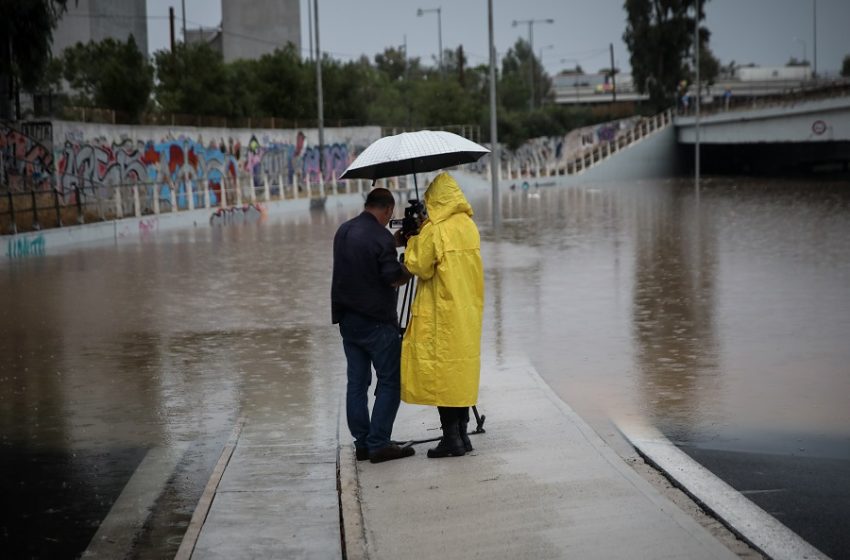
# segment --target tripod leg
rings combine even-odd
[[[477,426],[475,431],[471,433],[479,434],[480,433],[485,433],[483,426],[486,419],[486,415],[479,415],[479,413],[476,406],[472,406],[472,408],[476,421]]]

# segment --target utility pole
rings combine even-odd
[[[494,41],[492,0],[488,0],[488,20],[490,76],[490,124],[491,162],[492,204],[492,221],[494,233],[499,233],[501,219],[499,185],[500,163],[500,158],[498,142],[497,126],[496,77],[496,53]]]
[[[319,17],[318,0],[314,0],[315,34],[316,58],[317,101],[318,107],[318,126],[319,148],[319,167],[320,181],[324,181],[323,168],[324,133],[323,126],[323,102],[322,79],[322,59],[320,47],[319,28]]]
[[[616,84],[615,77],[616,71],[614,65],[614,60],[613,43],[609,43],[610,60],[611,68],[612,93],[612,103],[616,103]]]
[[[700,0],[697,0],[694,29],[695,51],[696,85],[695,120],[695,178],[696,200],[699,204],[700,190],[700,109],[701,105],[700,101],[701,95],[700,70],[700,36],[699,32],[700,10]]]
[[[813,74],[813,78],[817,78],[817,0],[813,0]]]
[[[181,0],[182,10],[182,23],[183,39],[183,43],[186,44],[187,40],[186,16],[185,4],[185,0]]]
[[[311,60],[313,59],[313,24],[312,9],[310,0],[307,1],[308,13],[308,26],[309,44],[309,48],[308,59]]]
[[[175,31],[174,27],[175,21],[174,8],[169,6],[169,16],[170,38],[170,50],[173,55],[175,48]]]
[[[431,9],[417,9],[417,17],[421,17],[427,13],[436,13],[438,20],[438,38],[439,60],[440,73],[443,74],[443,52],[441,30],[441,7]]]

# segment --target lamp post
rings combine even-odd
[[[529,34],[530,60],[530,89],[531,93],[530,98],[530,109],[534,110],[534,56],[533,33],[533,27],[535,23],[542,23],[553,24],[555,19],[548,18],[545,19],[514,20],[511,26],[515,27],[520,24],[528,24]]]
[[[417,11],[417,16],[420,17],[427,13],[436,13],[438,21],[438,38],[439,60],[440,71],[442,75],[443,69],[443,53],[441,33],[441,7],[436,8],[428,9],[423,9],[419,8]]]
[[[817,0],[813,0],[813,73],[812,77],[817,79]]]
[[[489,42],[490,114],[491,164],[492,210],[492,222],[494,232],[498,235],[501,225],[500,195],[499,188],[499,179],[501,164],[498,141],[497,125],[496,76],[496,52],[494,42],[492,0],[488,0],[488,28]]]
[[[700,0],[697,0],[694,21],[694,62],[696,78],[695,122],[695,195],[697,204],[699,204],[700,198],[700,128],[701,92],[700,69],[700,39],[699,26],[701,9]]]
[[[324,178],[323,157],[324,143],[323,93],[322,82],[322,55],[320,45],[319,28],[319,0],[313,0],[314,4],[313,15],[314,13],[316,61],[316,72],[317,94],[318,115],[319,163],[319,184],[323,186]]]

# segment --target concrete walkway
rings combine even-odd
[[[342,558],[344,541],[346,559],[575,558],[720,559],[737,557],[630,468],[597,434],[551,391],[526,359],[517,358],[482,364],[481,413],[486,414],[485,433],[471,436],[475,451],[465,457],[430,460],[424,455],[431,444],[418,445],[415,457],[379,464],[356,461],[342,418],[338,437],[332,426],[323,426],[324,440],[304,437],[314,430],[248,423],[230,441],[200,504],[177,558]],[[394,439],[423,439],[439,435],[436,409],[402,404],[394,431]]]
[[[475,451],[466,457],[429,460],[424,453],[431,444],[418,445],[416,457],[380,464],[354,461],[350,444],[340,446],[342,503],[347,559],[450,558],[675,558],[704,559],[735,558],[723,545],[639,476],[548,388],[527,360],[515,359],[482,365],[481,412],[487,415],[486,434],[472,436]],[[434,408],[402,405],[393,437],[422,439],[437,435],[438,418]]]

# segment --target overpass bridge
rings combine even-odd
[[[850,164],[850,91],[844,91],[838,96],[819,98],[791,98],[735,110],[714,112],[700,117],[701,168],[707,173],[720,172],[789,172],[847,171]],[[696,138],[696,117],[692,115],[679,115],[674,118],[676,137],[682,159],[687,163],[693,164],[693,148]]]

